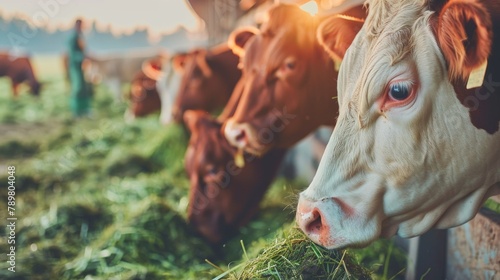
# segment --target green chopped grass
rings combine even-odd
[[[492,199],[488,199],[483,206],[484,207],[493,211],[499,214],[500,214],[500,203],[497,202]]]
[[[268,243],[257,245],[251,247],[253,257],[245,256],[242,262],[235,271],[229,272],[229,279],[333,279],[370,279],[370,272],[355,262],[354,258],[346,251],[328,250],[311,242],[303,233],[292,224],[279,231],[279,233],[273,240]]]

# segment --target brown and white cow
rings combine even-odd
[[[256,213],[263,196],[274,178],[286,151],[282,149],[274,149],[260,158],[245,153],[245,165],[239,168],[235,159],[236,149],[229,144],[221,132],[222,123],[212,118],[206,111],[189,111],[184,112],[184,122],[191,132],[189,144],[185,157],[185,166],[190,182],[190,190],[188,212],[188,221],[203,237],[213,244],[218,244],[232,236],[239,228],[247,223]]]
[[[241,72],[238,68],[238,57],[226,46],[220,46],[209,50],[197,49],[187,53],[179,53],[172,56],[162,58],[163,63],[159,66],[156,59],[145,61],[141,71],[150,79],[156,81],[156,90],[161,101],[154,106],[143,106],[142,111],[145,115],[161,109],[160,121],[164,124],[169,123],[172,116],[176,122],[182,122],[183,112],[187,110],[202,110],[213,113],[223,108],[227,102],[236,83],[241,76]],[[153,95],[144,95],[145,89],[140,87],[141,83],[136,83],[134,90],[144,98],[135,99],[135,103],[149,103],[158,99]],[[133,112],[129,110],[126,114],[129,118],[134,117]]]
[[[332,59],[324,52],[315,35],[321,19],[314,17],[303,11],[297,5],[279,4],[270,9],[266,20],[252,38],[245,40],[246,44],[237,46],[237,50],[242,56],[243,74],[245,78],[244,91],[235,113],[225,124],[224,133],[231,144],[252,154],[261,155],[273,147],[289,148],[322,125],[334,126],[337,112],[336,92],[337,74]],[[367,12],[360,6],[345,12],[354,16],[364,17]],[[354,37],[355,32],[349,37],[338,38],[338,44],[346,48]]]
[[[182,78],[180,85],[172,111],[174,120],[181,123],[183,114],[186,110],[195,109],[199,109],[211,112],[222,109],[228,101],[235,86],[241,76],[241,72],[238,68],[239,59],[226,44],[209,49],[196,49],[184,55],[179,55],[175,62],[175,69],[181,70]]]
[[[391,236],[397,233],[403,237],[419,236],[432,228],[448,228],[462,224],[473,218],[486,198],[500,192],[500,1],[475,0],[426,1],[402,0],[370,0],[368,18],[345,55],[338,78],[339,117],[315,177],[308,188],[300,195],[296,219],[302,230],[315,242],[329,248],[366,245],[381,236]],[[331,34],[323,33],[326,48],[333,54],[339,53],[335,45],[330,43],[330,38],[342,36],[343,30],[334,30]],[[476,73],[486,61],[487,66],[484,78]],[[329,24],[334,26],[345,19],[334,19]],[[477,81],[467,89],[468,79]]]
[[[160,111],[159,122],[164,125],[171,123],[172,119],[172,109],[175,97],[179,87],[181,77],[179,73],[173,69],[176,59],[185,54],[178,54],[171,56],[167,54],[161,54],[158,58],[150,59],[143,62],[141,71],[137,75],[131,83],[131,87],[128,97],[130,104],[124,115],[126,121],[132,121],[138,117],[143,117],[158,111]]]
[[[18,87],[21,83],[26,82],[29,84],[32,94],[38,96],[41,89],[41,85],[36,78],[29,57],[25,56],[14,56],[10,54],[5,52],[0,52],[0,77],[6,76],[10,78],[12,85],[13,93],[15,97],[18,95]]]

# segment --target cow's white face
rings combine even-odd
[[[299,225],[313,241],[328,248],[366,245],[381,236],[391,236],[397,233],[404,238],[422,234],[433,227],[446,228],[464,223],[474,216],[486,197],[500,192],[500,132],[490,134],[473,126],[470,121],[468,108],[461,104],[449,79],[446,62],[429,24],[430,13],[413,1],[385,20],[377,33],[373,33],[373,21],[380,20],[370,9],[369,17],[346,54],[340,70],[338,84],[339,118],[313,181],[307,189],[301,193],[296,217]]]

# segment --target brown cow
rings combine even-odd
[[[190,180],[190,190],[188,214],[189,223],[205,238],[213,244],[219,244],[236,233],[239,228],[247,223],[257,212],[258,206],[275,175],[286,151],[285,149],[274,149],[261,158],[246,154],[245,159],[246,164],[241,168],[237,166],[234,160],[237,150],[228,143],[221,132],[222,123],[215,120],[206,112],[189,110],[184,113],[184,121],[191,133],[188,149],[185,156],[185,167]]]
[[[201,109],[209,112],[213,112],[223,108],[229,99],[233,89],[241,76],[241,72],[238,68],[239,58],[227,45],[221,45],[208,50],[202,49],[197,49],[177,58],[175,68],[180,70],[183,75],[173,108],[174,121],[182,122],[182,116],[185,111],[191,109]]]
[[[4,76],[8,76],[10,78],[12,85],[13,93],[15,97],[18,95],[18,87],[21,83],[26,82],[30,85],[31,91],[33,95],[38,96],[41,89],[41,85],[36,78],[30,61],[29,57],[25,56],[12,56],[8,53],[4,52],[0,52],[0,77]]]
[[[138,117],[142,117],[154,112],[161,110],[161,102],[159,94],[156,87],[156,81],[148,77],[141,69],[135,76],[131,83],[129,95],[127,96],[129,100],[129,107],[126,113],[126,118],[132,119]]]
[[[205,113],[189,111],[184,114],[185,122],[192,133],[185,159],[186,169],[190,179],[190,202],[188,212],[189,221],[204,237],[213,243],[218,243],[230,237],[238,228],[246,223],[258,208],[258,204],[273,178],[283,159],[286,149],[273,148],[260,158],[244,153],[244,165],[241,169],[236,166],[235,159],[238,150],[231,146],[224,137],[220,129],[221,123],[233,115],[245,91],[246,79],[244,74],[235,87],[230,99],[224,110],[217,121],[213,120]],[[229,44],[236,53],[243,53],[241,47],[255,34],[255,30],[246,28],[237,31],[230,37]]]
[[[320,45],[315,35],[318,26],[321,21],[311,16],[295,5],[279,4],[269,10],[268,21],[263,24],[258,32],[245,44],[238,47],[243,50],[243,74],[245,78],[244,92],[233,117],[225,123],[224,134],[231,144],[252,154],[261,155],[273,147],[290,147],[323,124],[333,126],[338,109],[335,90],[337,73],[333,62]],[[365,18],[366,11],[360,5],[346,12],[346,14]],[[355,35],[338,39],[338,44],[347,49]]]
[[[236,149],[228,143],[221,131],[222,122],[233,114],[241,95],[244,83],[243,76],[234,87],[231,97],[217,121],[211,118],[207,112],[189,110],[184,115],[184,121],[191,133],[191,137],[185,159],[186,169],[190,182],[190,201],[188,211],[188,218],[191,225],[205,238],[213,244],[217,244],[227,239],[250,220],[257,210],[259,203],[274,177],[280,165],[286,151],[281,149],[273,151],[263,158],[257,158],[248,154],[243,156],[246,163],[243,167],[238,167],[235,162]],[[241,44],[248,38],[250,33],[241,32],[241,36],[229,38],[229,45]]]

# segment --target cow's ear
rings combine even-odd
[[[172,59],[172,64],[175,71],[182,73],[184,70],[184,68],[186,60],[190,54],[188,53],[180,53],[175,55],[174,55]]]
[[[237,29],[231,33],[228,39],[228,45],[236,55],[241,56],[243,55],[244,51],[244,47],[248,40],[258,33],[260,31],[256,28],[252,27],[243,27]]]
[[[158,67],[157,61],[156,63],[155,60],[148,60],[144,62],[143,61],[142,67],[141,65],[142,71],[148,78],[153,80],[156,81],[158,80],[161,74],[161,65]]]
[[[364,21],[362,19],[341,15],[334,15],[323,21],[319,26],[317,32],[317,38],[320,44],[333,59],[337,61],[341,61],[355,37],[362,27]]]
[[[459,0],[448,2],[442,9],[439,15],[437,34],[439,45],[449,66],[449,74],[452,79],[457,78],[467,79],[472,70],[480,66],[487,60],[491,50],[492,40],[492,25],[490,15],[485,7],[478,1],[466,1]]]

